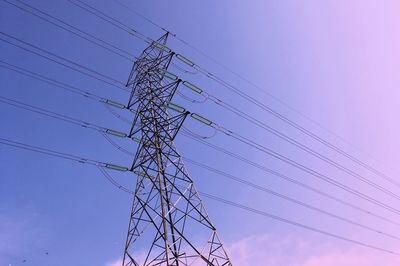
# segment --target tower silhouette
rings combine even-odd
[[[175,266],[194,265],[232,265],[225,251],[195,187],[174,144],[174,139],[188,114],[183,108],[171,103],[173,97],[181,80],[167,70],[174,54],[166,45],[168,32],[159,39],[151,43],[142,53],[138,60],[134,63],[126,86],[131,89],[131,93],[128,106],[135,114],[129,137],[137,141],[138,146],[131,169],[136,174],[137,179],[123,259],[123,266],[134,265],[171,265]]]

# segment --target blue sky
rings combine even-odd
[[[132,8],[146,15],[230,68],[256,83],[265,90],[352,143],[346,143],[215,64],[173,38],[168,43],[174,49],[210,71],[228,80],[244,91],[354,155],[396,178],[400,128],[397,124],[399,86],[400,40],[397,31],[400,23],[395,11],[398,6],[394,0],[378,4],[374,1],[308,1],[301,3],[294,1],[141,1],[122,1]],[[122,255],[132,198],[114,187],[93,167],[0,146],[0,265],[19,265],[26,258],[26,265],[106,265],[118,260]],[[358,247],[258,216],[205,199],[206,207],[237,265],[327,265],[346,261],[353,265],[378,265],[378,261],[385,261],[386,265],[395,265],[398,261],[396,257]],[[129,165],[133,159],[118,151],[96,132],[1,104],[1,137],[49,148],[101,161]],[[44,22],[5,3],[0,2],[0,30],[125,82],[132,63]],[[386,248],[400,250],[397,242],[311,211],[232,182],[188,164],[188,168],[199,190],[217,195],[313,226]],[[114,117],[102,105],[1,68],[1,95],[110,128],[127,131],[130,127]],[[395,234],[398,228],[306,191],[178,135],[176,145],[183,155],[336,213]],[[192,104],[177,96],[175,101],[185,107],[267,146],[394,206],[399,205],[395,200],[364,185],[353,178],[309,156],[290,145],[209,102],[202,104]],[[119,90],[1,42],[1,60],[17,65],[117,101],[126,102],[129,95]],[[35,1],[33,5],[136,55],[146,47],[145,43],[90,15],[66,1]],[[185,74],[175,70],[179,75],[274,127],[386,187],[388,183],[315,142],[201,75]],[[210,142],[230,149],[252,160],[389,218],[396,219],[395,215],[363,201],[218,133]],[[152,38],[158,38],[163,32],[111,1],[86,1]],[[135,185],[135,177],[130,174],[112,173],[119,182],[131,187]],[[211,134],[210,129],[189,121],[186,126],[203,135]],[[136,145],[122,139],[116,141],[134,153]],[[367,251],[369,260],[361,261],[361,254]],[[398,187],[389,188],[398,193]],[[257,263],[265,259],[267,264]]]

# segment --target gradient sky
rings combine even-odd
[[[266,91],[257,90],[171,37],[169,45],[195,62],[235,84],[246,92],[359,158],[376,167],[400,182],[398,162],[400,145],[398,119],[399,112],[400,24],[398,1],[292,1],[233,0],[207,1],[135,1],[121,0],[135,10],[146,15],[230,68],[256,83]],[[116,189],[93,167],[0,146],[0,265],[27,265],[47,265],[106,266],[117,265],[122,255],[132,197]],[[391,255],[350,244],[204,199],[207,208],[236,266],[311,266],[400,265],[399,256]],[[98,133],[0,104],[1,137],[62,151],[101,161],[129,165],[132,159],[117,151]],[[0,29],[8,33],[125,82],[130,71],[131,63],[0,1]],[[374,245],[400,252],[399,241],[370,232],[237,184],[188,164],[188,169],[200,190],[230,199],[293,220]],[[186,156],[335,213],[396,235],[400,228],[326,199],[218,153],[178,135],[177,148]],[[0,73],[1,95],[126,132],[129,126],[112,116],[103,106],[1,68]],[[315,159],[273,136],[219,108],[214,103],[192,104],[176,96],[178,103],[219,123],[318,170],[395,207],[399,205],[398,201]],[[1,59],[124,103],[128,97],[123,92],[0,42]],[[341,157],[204,77],[176,72],[211,93],[252,114],[256,117],[397,193],[400,189]],[[31,2],[37,7],[137,55],[146,47],[144,43],[88,14],[66,1],[38,1]],[[222,135],[216,135],[211,142],[233,150],[248,158],[336,196],[392,219],[398,219],[396,215],[363,201]],[[85,0],[153,38],[161,37],[161,31],[109,0]],[[111,173],[120,182],[133,188],[135,177],[128,174]],[[271,93],[309,118],[321,124],[322,128],[268,96],[265,92]],[[188,121],[187,127],[203,135],[210,134],[209,130]],[[134,152],[136,145],[122,140],[120,144]],[[331,134],[329,130],[343,138]]]

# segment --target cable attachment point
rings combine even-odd
[[[178,76],[170,72],[165,69],[158,69],[158,73],[163,77],[166,77],[167,78],[175,81],[178,80]]]
[[[165,103],[164,106],[172,110],[180,113],[184,113],[186,110],[186,109],[176,104],[169,102],[167,103]]]
[[[103,99],[101,100],[102,102],[114,107],[121,109],[125,109],[126,107],[125,105],[109,99]]]
[[[132,136],[131,138],[134,142],[139,143],[141,143],[141,140],[138,138]]]
[[[157,178],[153,176],[152,176],[140,171],[134,171],[134,173],[138,176],[144,177],[146,178],[155,180]]]
[[[127,134],[122,132],[111,129],[107,129],[104,131],[108,134],[123,138],[127,137]]]
[[[209,97],[209,94],[205,92],[197,86],[187,81],[183,81],[182,84],[189,89],[197,94],[199,94],[204,98],[200,100],[194,99],[191,97],[187,96],[183,94],[178,91],[177,94],[186,100],[187,100],[193,103],[203,103],[207,101]]]
[[[186,87],[199,94],[202,94],[203,92],[204,91],[197,86],[187,81],[183,81],[182,84]]]
[[[157,42],[154,41],[153,43],[153,47],[154,47],[162,51],[164,51],[168,53],[170,53],[172,50],[166,46]]]
[[[214,123],[210,120],[206,118],[195,113],[191,113],[190,117],[191,116],[194,119],[208,126],[212,126],[213,124]]]
[[[192,61],[185,57],[179,54],[175,54],[175,57],[182,62],[190,66],[191,67],[193,67],[195,65]]]
[[[129,171],[129,168],[126,167],[113,164],[106,164],[105,167],[112,170],[121,171],[126,172],[124,171]]]

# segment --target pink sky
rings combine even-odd
[[[361,248],[356,247],[348,249],[344,249],[339,246],[335,246],[327,244],[315,245],[316,243],[312,244],[306,240],[287,236],[285,237],[264,235],[252,236],[241,240],[228,246],[233,261],[235,265],[246,266],[275,266],[279,265],[292,266],[378,266],[395,266],[400,264],[400,258],[395,258],[391,255],[383,255],[379,252],[374,252]],[[293,250],[296,252],[287,252]]]
[[[168,26],[190,42],[303,113],[340,135],[365,152],[360,152],[249,86],[245,86],[220,69],[215,73],[238,85],[242,89],[323,137],[328,139],[394,177],[399,175],[400,128],[399,123],[400,99],[400,0],[342,0],[272,1],[258,0],[158,1],[126,2],[163,25]],[[4,165],[2,175],[8,184],[0,195],[1,208],[10,209],[7,219],[0,217],[0,235],[7,241],[0,244],[0,249],[20,259],[21,251],[41,252],[51,246],[66,261],[74,259],[69,252],[82,260],[83,255],[95,258],[108,266],[120,265],[119,257],[121,253],[131,201],[130,196],[121,195],[105,180],[100,179],[98,170],[73,165],[67,169],[64,163],[8,151],[1,161]],[[213,202],[208,200],[206,205],[236,266],[389,266],[400,265],[398,257],[339,241]],[[337,221],[243,187],[230,184],[214,176],[209,177],[198,169],[192,169],[199,188],[296,221],[385,248],[400,251],[398,242]],[[6,109],[3,113],[12,123],[3,132],[13,138],[37,145],[105,161],[114,161],[109,155],[109,149],[115,152],[115,162],[122,162],[122,155],[112,147],[99,145],[103,139],[76,137],[88,133],[65,127]],[[3,11],[6,31],[18,34],[21,38],[49,48],[53,51],[125,81],[130,65],[113,64],[108,58],[89,53],[95,50],[89,45],[86,53],[76,53],[89,43],[70,43],[70,36],[54,37],[57,29],[50,25],[46,28],[36,18],[23,15],[9,7]],[[270,186],[286,195],[296,197],[344,216],[394,234],[398,231],[398,227],[391,226],[297,188],[292,187],[248,166],[244,167],[209,150],[194,151],[192,145],[178,145],[185,155],[198,156],[201,162],[217,165],[225,170],[234,166],[234,173],[245,178],[254,178],[255,183]],[[55,90],[43,90],[41,85],[4,72],[4,77],[11,85],[3,91],[24,101],[97,123],[95,117],[102,119],[97,110],[83,99],[79,108],[75,108],[76,99],[70,99]],[[66,1],[56,4],[50,1],[38,1],[42,6],[78,25],[87,25],[90,31],[131,49],[133,41],[113,28],[100,27],[97,20],[83,16]],[[110,95],[107,88],[97,87],[61,70],[30,57],[11,47],[5,46],[12,53],[5,52],[4,57],[11,62],[48,73],[69,82],[90,88],[102,95]],[[251,131],[234,117],[229,117],[214,104],[198,107],[200,113],[217,122],[232,123],[232,129],[246,131],[247,136],[275,146],[276,150],[300,160],[308,161],[260,131]],[[195,83],[203,81],[204,89],[217,94],[272,126],[280,126],[276,121],[215,84],[193,75]],[[215,139],[228,148],[237,148],[239,153],[269,167],[290,171],[265,156],[230,142],[218,134]],[[139,24],[125,9],[118,9],[108,1],[92,1],[92,3],[110,5],[109,11],[147,33],[152,33],[142,20]],[[371,205],[323,184],[315,182],[329,193],[344,197],[365,208]],[[212,65],[212,71],[219,68],[197,55],[178,50],[203,66]],[[341,177],[353,187],[364,189],[360,184],[342,173]],[[373,194],[393,206],[400,206],[396,200]],[[379,208],[371,208],[383,215],[395,219],[399,218]],[[294,176],[305,182],[316,181],[305,174]],[[332,174],[328,168],[318,162],[312,165]],[[52,142],[54,133],[59,131],[65,134]],[[293,137],[305,142],[305,137],[296,132]],[[88,229],[79,238],[74,235],[83,228]],[[103,125],[113,125],[114,119],[108,118]],[[384,183],[379,178],[368,173],[374,180]],[[90,253],[84,248],[94,243]],[[22,206],[35,206],[26,211]],[[367,154],[372,154],[377,160],[371,159]],[[389,187],[398,193],[400,189]],[[71,224],[70,217],[77,218]]]

